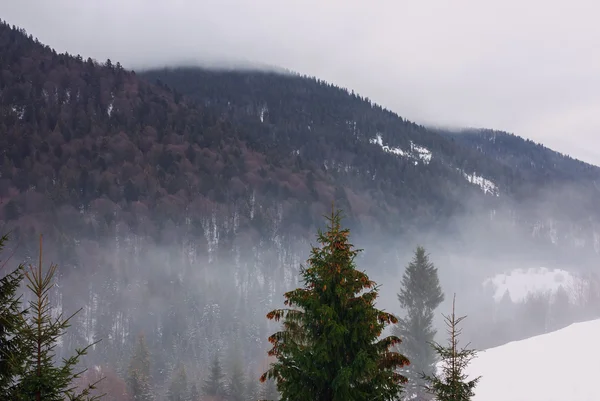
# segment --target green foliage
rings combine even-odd
[[[437,401],[469,401],[474,395],[474,389],[481,377],[477,377],[467,381],[468,377],[464,372],[469,363],[476,355],[476,351],[465,347],[459,349],[458,344],[458,338],[463,330],[458,328],[459,323],[467,316],[460,317],[456,317],[455,312],[455,297],[454,297],[451,315],[445,317],[449,339],[448,346],[443,346],[437,343],[432,343],[432,347],[440,358],[442,363],[442,367],[441,374],[436,373],[422,376],[428,384],[426,387],[427,392],[433,395]]]
[[[420,246],[415,250],[414,258],[408,265],[403,275],[398,299],[402,308],[406,311],[406,316],[399,319],[398,323],[393,329],[394,334],[403,339],[402,345],[398,348],[411,360],[411,365],[405,370],[408,381],[406,388],[407,398],[415,397],[416,401],[424,400],[429,398],[423,387],[424,383],[421,377],[423,373],[429,375],[434,372],[436,360],[435,353],[429,344],[433,341],[436,332],[433,328],[434,311],[444,299],[436,268],[429,260],[424,248]]]
[[[23,370],[26,357],[26,346],[23,341],[22,337],[18,335],[22,329],[21,306],[21,302],[20,297],[17,297],[16,293],[24,278],[24,265],[19,265],[15,270],[0,279],[0,399],[6,400],[10,399],[19,375]],[[0,252],[2,252],[9,239],[8,235],[5,235],[0,238]],[[1,265],[0,269],[6,268],[6,260]]]
[[[340,213],[332,211],[327,232],[319,231],[318,238],[321,248],[313,247],[308,263],[308,268],[302,267],[301,272],[305,287],[285,293],[287,309],[274,310],[266,316],[276,321],[283,319],[283,330],[270,336],[269,341],[274,345],[268,354],[277,358],[269,370],[262,375],[261,380],[275,379],[282,401],[316,400],[341,401],[394,400],[399,394],[406,379],[395,370],[409,363],[406,357],[390,349],[401,342],[396,336],[379,338],[386,325],[398,322],[394,316],[374,307],[378,292],[376,284],[363,272],[356,270],[354,260],[359,251],[354,249],[348,238],[350,230],[341,228]]]
[[[55,364],[55,348],[59,339],[70,325],[70,321],[77,312],[66,319],[60,314],[56,317],[52,317],[52,306],[50,302],[49,293],[52,288],[57,265],[51,264],[48,270],[44,273],[42,265],[42,240],[40,236],[40,246],[39,263],[37,267],[29,266],[25,273],[27,287],[33,294],[33,299],[29,303],[27,313],[22,315],[23,321],[19,334],[27,348],[27,354],[19,382],[16,387],[13,400],[62,401],[66,399],[79,401],[88,400],[97,400],[102,397],[89,395],[96,387],[97,382],[89,385],[80,390],[73,384],[86,370],[76,371],[76,367],[80,359],[93,344],[81,349],[76,349],[75,355],[64,359],[60,365]]]
[[[127,383],[129,392],[135,401],[151,401],[154,399],[151,388],[150,365],[150,355],[146,344],[144,335],[140,334],[137,339],[135,350],[130,362],[128,372]]]

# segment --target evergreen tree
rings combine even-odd
[[[247,375],[246,387],[246,396],[245,401],[258,401],[260,397],[260,391],[259,382],[257,378],[251,373]]]
[[[21,315],[21,299],[15,295],[24,278],[24,265],[19,265],[15,270],[0,279],[0,399],[7,400],[12,398],[12,392],[25,363],[27,347],[23,342],[22,337],[18,335],[21,329],[22,320]],[[0,253],[9,239],[7,234],[0,238]],[[5,269],[7,261],[4,261],[0,267]]]
[[[359,252],[349,242],[349,229],[341,229],[340,212],[332,211],[327,232],[319,231],[318,238],[321,248],[313,247],[308,263],[308,268],[302,267],[301,272],[305,286],[286,293],[285,305],[291,308],[274,310],[266,316],[276,321],[283,319],[283,330],[270,336],[269,341],[274,345],[268,354],[278,358],[262,376],[260,380],[275,379],[282,401],[306,400],[351,401],[396,399],[406,378],[395,371],[409,362],[404,356],[390,349],[401,342],[396,336],[379,338],[386,325],[398,321],[393,315],[377,309],[374,305],[378,294],[378,287],[364,272],[356,270],[354,260]]]
[[[167,397],[168,401],[190,401],[190,394],[188,390],[187,376],[185,368],[182,364],[175,372],[167,393]]]
[[[403,342],[399,349],[408,357],[411,363],[404,371],[408,379],[406,387],[406,398],[418,401],[430,399],[430,395],[425,392],[422,374],[431,375],[435,369],[436,355],[430,344],[434,339],[436,332],[433,328],[434,311],[445,298],[440,285],[436,268],[429,260],[424,248],[420,246],[416,250],[413,259],[406,268],[402,278],[402,286],[400,291],[397,295],[402,308],[406,311],[406,316],[399,320],[393,331],[395,335],[403,339]]]
[[[190,400],[193,401],[200,401],[200,393],[196,384],[194,383],[191,388],[190,393]]]
[[[231,373],[229,377],[228,390],[227,388],[228,398],[227,396],[228,401],[246,401],[246,382],[241,364],[237,362],[233,364]]]
[[[464,348],[458,349],[458,338],[463,330],[458,328],[459,323],[467,316],[457,318],[455,314],[455,298],[454,296],[451,315],[445,317],[449,339],[449,344],[445,347],[435,343],[431,344],[433,348],[442,361],[442,365],[441,374],[434,373],[430,375],[422,375],[423,379],[427,382],[426,389],[432,395],[439,401],[469,401],[474,395],[474,389],[481,377],[466,381],[468,377],[464,372],[469,363],[476,355],[476,351],[471,349]]]
[[[224,397],[226,394],[224,384],[223,382],[224,376],[220,362],[217,354],[215,354],[211,367],[208,379],[204,382],[203,391],[206,396],[217,397]]]
[[[136,347],[133,355],[131,359],[128,371],[127,383],[129,392],[135,401],[151,401],[154,399],[150,383],[151,382],[150,373],[150,355],[147,348],[144,335],[140,334],[137,339]]]
[[[28,347],[28,353],[19,382],[16,389],[16,393],[12,399],[26,401],[34,400],[38,401],[91,400],[97,400],[101,396],[89,396],[97,383],[91,384],[78,391],[74,383],[86,370],[76,372],[75,368],[82,356],[86,355],[90,345],[82,349],[76,349],[74,356],[64,359],[61,365],[55,365],[55,348],[59,339],[70,325],[70,321],[79,311],[64,320],[61,313],[56,319],[52,315],[49,293],[52,288],[57,266],[52,263],[45,274],[42,267],[42,239],[40,235],[40,246],[39,263],[37,267],[31,266],[26,270],[25,275],[27,286],[33,294],[33,300],[29,302],[29,307],[24,319],[22,327],[18,335]]]

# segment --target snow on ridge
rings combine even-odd
[[[404,156],[407,154],[403,150],[397,147],[391,147],[383,144],[383,139],[381,135],[382,134],[377,134],[376,137],[369,140],[370,143],[379,145],[385,152],[392,153],[400,156]]]
[[[464,177],[471,183],[478,186],[482,189],[485,194],[490,194],[495,196],[499,196],[499,190],[496,184],[490,180],[487,179],[481,176],[476,175],[475,173],[469,174],[459,169]]]
[[[411,147],[412,151],[416,153],[419,158],[426,164],[428,164],[431,160],[432,155],[430,151],[426,148],[415,144],[411,141]]]
[[[575,283],[575,279],[573,275],[566,271],[561,269],[555,269],[551,270],[542,266],[542,268],[516,269],[506,274],[499,274],[487,279],[483,283],[484,286],[491,285],[494,290],[494,298],[496,302],[500,301],[507,290],[510,297],[513,302],[520,302],[525,300],[528,294],[537,293],[549,292],[553,294],[561,287],[573,298],[573,287]]]
[[[411,140],[411,151],[409,152],[405,151],[398,147],[391,147],[387,145],[384,145],[382,135],[377,133],[376,137],[369,140],[370,143],[378,145],[382,148],[383,151],[394,154],[399,156],[410,157],[414,158],[419,159],[425,164],[427,164],[431,161],[432,155],[431,151],[424,147],[414,144]],[[414,164],[419,164],[416,160]]]
[[[597,340],[600,335],[600,319],[570,325],[557,331],[506,344],[479,352],[466,369],[467,375],[471,378],[483,376],[474,391],[473,401],[564,401],[568,400],[579,401],[595,401],[599,399],[596,380],[600,373],[600,365],[593,356],[600,354],[600,344]],[[570,369],[565,367],[576,367],[576,369]]]

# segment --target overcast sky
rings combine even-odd
[[[410,0],[137,0],[2,0],[1,18],[21,27],[58,51],[122,63],[125,67],[135,69],[192,60],[201,62],[238,59],[275,65],[318,77],[356,91],[408,119],[424,124],[483,127],[507,130],[581,159],[600,165],[600,52],[600,2],[583,0]]]

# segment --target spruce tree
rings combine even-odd
[[[188,389],[187,376],[185,368],[182,364],[174,373],[167,393],[167,397],[168,401],[190,401],[190,394]]]
[[[436,268],[429,260],[424,248],[420,246],[416,248],[413,260],[409,263],[402,277],[401,290],[397,295],[401,306],[406,312],[405,317],[399,319],[398,323],[394,328],[393,333],[404,340],[399,348],[409,359],[411,363],[404,371],[408,379],[405,395],[407,399],[418,401],[431,399],[424,388],[423,374],[428,375],[432,374],[435,368],[436,356],[430,345],[437,331],[433,329],[433,319],[435,310],[443,300],[444,296],[440,285]]]
[[[258,401],[260,397],[260,390],[258,378],[251,373],[247,375],[246,387],[245,385],[246,392],[246,396],[245,401]]]
[[[448,316],[444,316],[448,329],[449,341],[447,346],[442,346],[437,343],[432,343],[432,347],[440,358],[442,363],[441,374],[435,373],[428,375],[422,375],[423,379],[427,382],[426,389],[428,393],[434,396],[437,401],[469,401],[474,395],[474,388],[482,377],[477,377],[467,382],[468,375],[464,372],[469,363],[476,355],[476,351],[465,347],[459,349],[458,344],[458,339],[462,330],[457,327],[466,316],[456,318],[455,311],[455,298],[454,296],[452,307],[452,313]]]
[[[191,386],[190,395],[190,401],[200,401],[200,393],[196,384],[195,383]]]
[[[140,334],[137,338],[136,346],[132,357],[130,363],[128,371],[127,382],[129,392],[135,401],[151,401],[154,399],[151,388],[150,365],[150,355],[146,344],[144,335]]]
[[[23,320],[21,316],[21,299],[16,294],[24,278],[25,266],[19,265],[16,269],[3,277],[0,281],[0,399],[5,400],[13,399],[13,392],[19,376],[23,371],[27,353],[27,347],[19,333],[21,331]],[[9,239],[7,234],[0,238],[0,252],[2,252]],[[0,270],[6,268],[7,260],[2,262]]]
[[[76,367],[81,357],[85,355],[92,344],[82,349],[76,349],[75,354],[68,358],[63,359],[62,364],[55,364],[55,348],[60,338],[70,325],[70,321],[79,311],[64,320],[62,314],[52,318],[52,313],[49,295],[57,268],[56,264],[51,264],[48,270],[44,273],[42,265],[42,239],[40,235],[40,250],[38,267],[30,266],[25,272],[27,286],[33,294],[33,300],[29,302],[29,307],[27,313],[23,315],[23,323],[18,335],[28,347],[28,352],[15,394],[12,399],[26,401],[35,400],[35,401],[96,400],[102,396],[90,396],[97,383],[89,384],[79,391],[74,383],[86,370],[76,371]]]
[[[225,387],[223,382],[224,376],[218,355],[215,354],[210,370],[208,378],[203,385],[203,389],[204,395],[214,397],[224,397],[226,394]]]
[[[267,315],[268,320],[283,320],[283,330],[268,337],[273,346],[268,355],[278,358],[261,377],[261,381],[275,378],[282,401],[311,400],[336,401],[393,400],[399,395],[406,378],[395,371],[408,363],[407,358],[391,349],[401,341],[395,336],[379,338],[385,326],[398,321],[394,316],[374,307],[379,288],[365,273],[357,270],[354,261],[360,250],[356,250],[349,241],[349,230],[341,228],[339,211],[332,211],[326,232],[319,231],[317,238],[322,247],[313,247],[307,267],[301,266],[304,287],[285,293],[285,305],[290,308],[274,310]]]
[[[228,395],[227,397],[228,401],[246,401],[246,382],[241,364],[238,362],[234,362],[231,372],[229,376],[228,385],[227,391]]]

